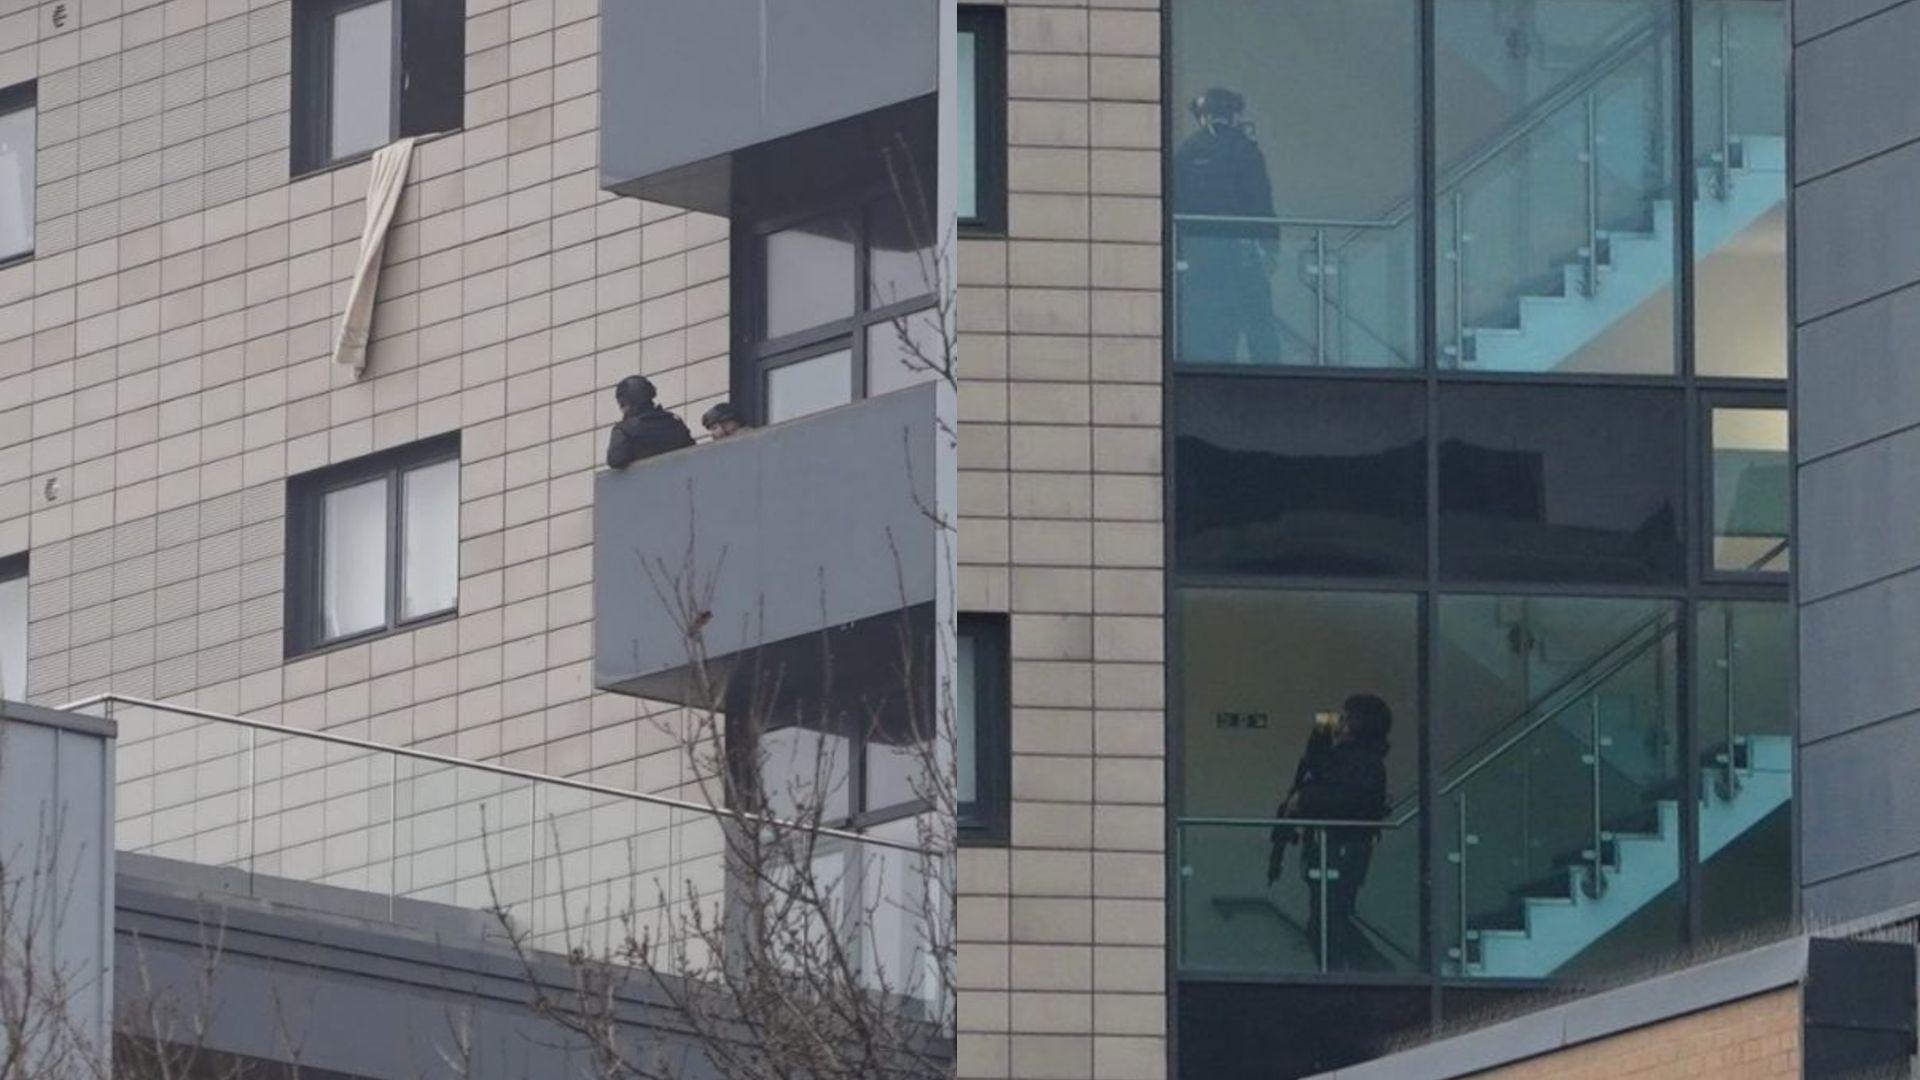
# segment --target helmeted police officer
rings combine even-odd
[[[609,468],[622,470],[637,461],[663,453],[693,445],[693,439],[686,426],[679,418],[656,403],[656,389],[651,381],[640,375],[631,375],[622,379],[615,387],[615,397],[623,415],[610,431],[606,459]]]
[[[1181,218],[1179,256],[1184,269],[1180,296],[1179,359],[1202,362],[1239,362],[1244,340],[1247,362],[1279,362],[1281,349],[1269,281],[1277,260],[1279,234],[1266,158],[1241,117],[1246,108],[1243,96],[1218,86],[1202,93],[1189,107],[1199,129],[1185,139],[1174,154],[1174,212]]]

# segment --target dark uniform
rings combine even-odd
[[[694,445],[694,440],[685,424],[672,412],[653,404],[649,404],[623,417],[611,430],[606,457],[607,466],[614,469],[623,469],[636,461],[660,454]]]
[[[1301,875],[1309,896],[1310,910],[1306,933],[1325,970],[1384,970],[1392,966],[1371,944],[1355,919],[1358,894],[1366,879],[1379,828],[1354,825],[1319,828],[1284,826],[1274,828],[1268,874],[1270,884],[1279,877],[1285,848],[1296,839],[1302,842]],[[1316,728],[1296,769],[1292,787],[1275,812],[1275,817],[1327,821],[1382,821],[1388,813],[1385,726],[1367,733],[1337,740],[1329,730]],[[1390,715],[1381,702],[1378,713],[1390,725]]]
[[[1277,250],[1279,226],[1269,221],[1240,223],[1181,222],[1178,256],[1185,268],[1180,286],[1178,359],[1202,362],[1238,362],[1243,339],[1251,362],[1272,363],[1280,361],[1281,344],[1274,315],[1266,259]],[[1174,206],[1177,214],[1273,218],[1274,205],[1266,161],[1257,143],[1236,123],[1220,123],[1193,133],[1178,147],[1174,160]]]

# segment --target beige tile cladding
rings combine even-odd
[[[597,190],[597,0],[468,0],[466,128],[421,146],[389,246],[368,377],[356,382],[328,364],[330,317],[342,304],[360,223],[364,165],[287,181],[289,3],[284,0],[63,0],[38,4],[0,0],[0,86],[37,77],[41,114],[36,259],[0,271],[0,555],[31,548],[31,697],[50,704],[109,689],[618,784],[670,791],[684,774],[630,700],[590,692],[591,477],[613,409],[605,388],[637,367],[689,416],[727,392],[727,225]],[[1164,1077],[1158,0],[1008,4],[1010,236],[962,243],[962,608],[1012,612],[1014,800],[1010,846],[966,851],[962,862],[962,1077]],[[459,619],[288,664],[281,657],[285,477],[458,427],[463,444]]]
[[[1165,1077],[1161,406],[1160,14],[1156,0],[1007,4],[1010,227],[1007,240],[965,240],[960,252],[963,385],[960,457],[962,608],[1012,612],[1012,839],[1008,848],[966,850],[961,863],[961,1077],[1147,1080]]]
[[[1664,1080],[1796,1080],[1802,1075],[1800,1057],[1800,989],[1788,987],[1474,1075],[1489,1080]]]

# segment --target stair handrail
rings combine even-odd
[[[1525,741],[1535,731],[1577,705],[1602,684],[1662,641],[1679,626],[1678,616],[1668,607],[1639,621],[1584,668],[1571,675],[1541,697],[1527,704],[1519,714],[1460,758],[1478,757],[1439,787],[1434,798],[1452,793],[1513,747]],[[1397,827],[1417,816],[1418,793],[1404,797],[1386,817]],[[1491,745],[1492,749],[1481,755],[1480,751]]]
[[[1474,174],[1571,105],[1582,100],[1606,78],[1640,55],[1644,47],[1667,36],[1673,19],[1664,7],[1621,34],[1604,52],[1523,111],[1512,124],[1488,137],[1480,146],[1447,167],[1435,179],[1434,199],[1456,193]],[[1417,191],[1397,203],[1376,220],[1350,228],[1344,236],[1336,238],[1326,258],[1338,261],[1352,244],[1372,230],[1399,228],[1419,210]],[[1337,312],[1352,320],[1369,336],[1384,342],[1379,333],[1344,311],[1338,299],[1330,301]]]

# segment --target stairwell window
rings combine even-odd
[[[464,72],[464,8],[454,0],[296,0],[294,22],[292,165],[295,174],[358,160],[399,137],[454,129],[461,125]]]
[[[287,569],[287,655],[375,636],[455,612],[457,606],[459,491],[459,444],[457,436],[436,439],[296,477],[290,482]]]
[[[31,256],[34,249],[36,170],[36,84],[29,82],[0,89],[0,264]]]
[[[27,696],[28,626],[28,555],[22,554],[0,558],[0,700],[25,700]]]

